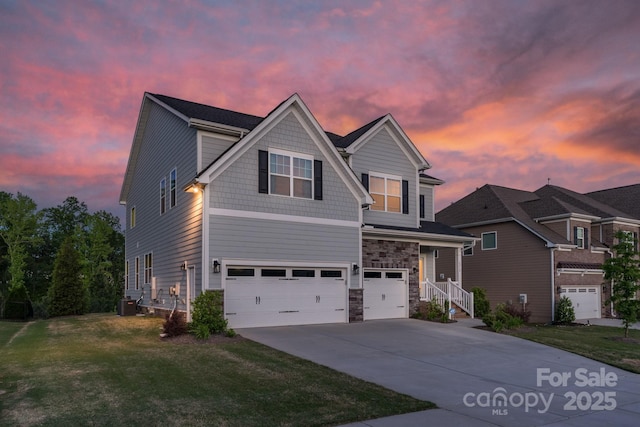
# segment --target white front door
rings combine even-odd
[[[372,269],[364,269],[364,285],[363,296],[364,320],[398,318],[404,318],[408,317],[408,276],[406,270]]]

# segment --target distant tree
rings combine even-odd
[[[123,237],[121,232],[118,218],[105,211],[99,211],[87,218],[87,229],[84,235],[82,250],[84,258],[83,265],[83,277],[90,294],[90,312],[106,312],[113,311],[122,295],[121,279],[124,261],[123,248]]]
[[[638,321],[640,310],[640,300],[637,299],[637,294],[640,289],[640,265],[639,254],[637,248],[637,242],[633,237],[631,233],[627,233],[623,231],[616,231],[615,238],[618,243],[613,246],[613,257],[606,260],[603,266],[606,280],[610,280],[612,284],[612,289],[611,296],[608,302],[613,303],[614,309],[623,322],[625,337],[628,337],[629,326]]]
[[[3,192],[0,198],[0,238],[5,246],[5,256],[8,261],[7,271],[10,278],[8,286],[4,288],[0,287],[2,304],[0,302],[0,317],[4,317],[5,302],[12,299],[31,302],[25,282],[27,260],[29,256],[28,250],[35,244],[39,243],[39,237],[37,233],[40,217],[36,203],[27,196],[19,193],[15,196]]]
[[[49,315],[54,316],[85,314],[88,310],[88,293],[82,279],[82,267],[80,254],[74,246],[74,238],[71,236],[64,241],[56,258],[53,271],[51,287],[49,289]]]

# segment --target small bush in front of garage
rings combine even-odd
[[[573,307],[572,302],[567,296],[562,296],[558,301],[556,306],[555,317],[555,322],[558,324],[565,324],[565,325],[573,323],[575,320],[575,312]]]
[[[514,310],[505,304],[498,304],[495,310],[486,314],[482,319],[486,326],[487,326],[496,332],[500,332],[506,329],[516,329],[524,324],[523,318],[516,314],[512,314]]]
[[[223,309],[222,294],[218,292],[204,291],[193,302],[192,317],[192,321],[189,326],[189,330],[199,339],[207,339],[212,334],[221,334],[226,332],[228,324],[226,319],[224,318]]]

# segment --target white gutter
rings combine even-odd
[[[422,233],[403,230],[383,229],[378,229],[368,226],[364,226],[362,229],[362,235],[382,236],[395,237],[401,237],[410,238],[418,240],[441,240],[460,243],[478,241],[482,239],[475,237],[455,236],[431,233]]]
[[[190,118],[188,121],[188,126],[193,127],[197,129],[211,131],[224,134],[242,137],[250,131],[248,129],[231,126],[212,122],[200,119]]]

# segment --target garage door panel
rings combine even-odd
[[[406,318],[408,315],[408,284],[406,278],[406,272],[402,271],[369,270],[365,272],[363,299],[364,316],[365,320],[396,318]]]
[[[601,318],[601,313],[600,309],[601,305],[600,300],[599,287],[561,287],[561,296],[567,296],[572,302],[576,320],[580,320],[594,318]]]
[[[254,267],[255,275],[245,277],[226,277],[225,310],[230,326],[235,328],[248,327],[347,322],[347,305],[346,270],[337,270],[340,277],[321,277],[322,269],[314,268],[303,269],[283,268],[270,268],[265,278],[264,268]],[[337,275],[336,270],[332,269],[332,274]],[[283,278],[282,270],[287,270]],[[279,277],[268,277],[275,274]]]

